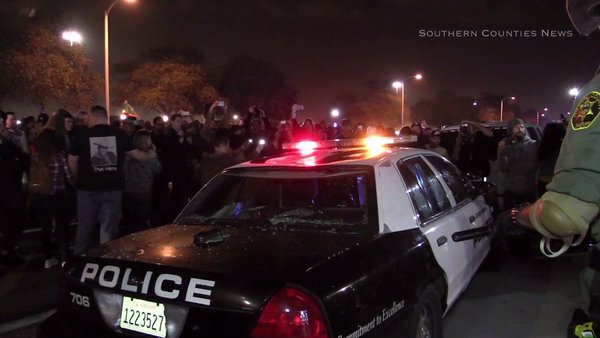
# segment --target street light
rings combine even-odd
[[[105,54],[105,100],[107,115],[107,119],[111,120],[110,119],[110,96],[109,73],[109,25],[108,16],[113,7],[117,4],[120,0],[114,0],[112,4],[108,8],[105,12],[104,21],[104,32],[105,42],[104,46]],[[135,3],[137,0],[122,0],[129,3]]]
[[[339,117],[340,113],[341,112],[337,109],[332,109],[331,112],[331,117],[335,119]]]
[[[500,122],[504,121],[503,120],[503,115],[504,101],[510,99],[510,100],[514,100],[517,99],[513,96],[509,97],[506,97],[501,100],[500,113]]]
[[[422,74],[419,73],[412,76],[410,76],[406,78],[402,81],[395,81],[392,83],[392,87],[396,90],[396,96],[398,93],[398,89],[401,89],[401,126],[404,126],[404,111],[405,91],[405,87],[404,83],[408,80],[412,78],[419,80],[423,78]]]
[[[540,121],[540,114],[539,110],[537,111],[536,112],[536,125],[538,125],[539,127]],[[543,108],[544,112],[547,112],[548,110],[548,108]],[[541,117],[545,117],[545,113],[543,113],[542,112]]]
[[[579,94],[579,89],[575,87],[574,87],[569,90],[569,95],[575,97]]]
[[[70,46],[73,46],[73,43],[78,43],[79,45],[82,41],[82,37],[80,33],[76,31],[64,31],[62,34],[62,39],[66,40],[70,42]]]

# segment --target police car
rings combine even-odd
[[[172,224],[124,237],[92,249],[63,268],[59,310],[39,326],[38,337],[206,337],[301,338],[416,337],[441,337],[443,316],[465,289],[490,250],[492,218],[485,201],[453,164],[434,152],[397,146],[413,139],[372,137],[364,140],[339,140],[332,143],[301,142],[289,145],[287,152],[229,168],[211,180],[193,199]]]

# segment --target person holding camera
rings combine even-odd
[[[478,123],[467,121],[462,121],[451,156],[451,160],[460,168],[463,173],[478,175],[485,177],[489,176],[490,170],[490,165],[489,160],[494,156],[495,152],[492,138],[493,134],[491,130]]]
[[[536,198],[536,184],[538,145],[536,141],[530,138],[526,132],[523,120],[516,118],[507,123],[507,137],[502,140],[498,143],[498,168],[504,175],[504,179],[505,183],[503,205],[505,209],[524,203],[533,202]]]

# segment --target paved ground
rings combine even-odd
[[[480,271],[466,291],[444,319],[445,338],[495,337],[500,338],[518,337],[545,338],[566,338],[566,327],[570,321],[573,309],[581,304],[581,295],[579,283],[579,273],[584,264],[585,256],[582,252],[553,259],[542,257],[510,257],[499,272]]]
[[[585,257],[582,253],[574,253],[554,260],[539,256],[529,257],[510,256],[499,271],[480,271],[465,292],[444,319],[445,338],[478,338],[485,337],[508,338],[561,338],[566,336],[566,328],[573,310],[580,303],[580,294],[578,280],[580,270],[584,263]],[[33,251],[28,254],[28,262],[17,269],[7,270],[0,270],[0,297],[2,305],[0,309],[0,338],[33,338],[39,321],[48,316],[54,305],[57,293],[58,268],[43,270],[43,259]]]

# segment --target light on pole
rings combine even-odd
[[[500,122],[504,121],[503,120],[503,115],[504,101],[507,100],[513,100],[517,99],[513,96],[509,97],[506,97],[501,100],[500,111]]]
[[[73,43],[78,43],[79,45],[82,41],[82,37],[80,33],[76,31],[64,31],[62,34],[62,39],[69,41],[71,47],[72,45],[73,47]]]
[[[569,95],[574,97],[575,98],[579,93],[579,89],[575,87],[574,87],[569,90]]]
[[[110,122],[110,91],[109,68],[109,23],[108,16],[113,7],[121,0],[114,0],[105,12],[104,19],[104,41],[105,63],[105,102],[107,114],[107,118]],[[135,3],[137,0],[122,0],[129,3]]]
[[[395,81],[392,83],[392,87],[396,90],[396,94],[398,94],[398,89],[400,89],[401,95],[401,126],[404,126],[404,113],[405,91],[405,82],[410,79],[413,78],[420,80],[424,77],[421,73],[410,76],[406,78],[402,81]]]
[[[332,109],[331,111],[331,115],[333,119],[337,119],[339,117],[340,113],[339,109]]]
[[[537,111],[536,112],[536,125],[538,125],[539,127],[540,121],[540,114],[539,110]],[[547,112],[548,110],[547,106],[546,108],[543,109],[544,112]],[[545,117],[545,113],[541,113],[541,117]]]

